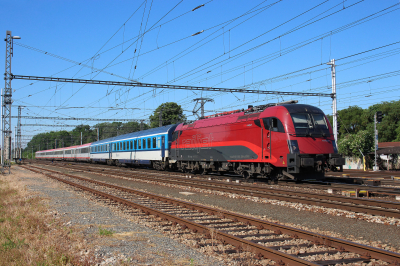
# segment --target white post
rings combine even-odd
[[[337,128],[337,104],[336,85],[336,78],[335,63],[335,59],[333,59],[328,63],[327,64],[331,66],[332,84],[332,103],[333,123],[333,128],[334,138],[337,146],[338,135]]]
[[[81,140],[80,144],[82,145],[82,131],[81,134]]]
[[[375,135],[374,142],[375,152],[374,169],[372,170],[377,171],[379,170],[379,167],[377,165],[377,158],[378,142],[378,133],[376,128],[377,120],[377,115],[375,112],[374,119],[374,137]]]
[[[14,136],[14,158],[18,157],[15,155],[17,154],[16,147],[16,128],[18,127],[15,127]]]

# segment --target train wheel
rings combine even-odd
[[[242,177],[246,179],[249,179],[251,175],[246,171],[243,171],[242,173]]]
[[[209,170],[204,168],[201,174],[203,175],[207,175],[209,172]]]

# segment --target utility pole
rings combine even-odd
[[[82,146],[82,131],[81,134],[81,139],[80,143]]]
[[[99,141],[99,128],[95,128],[97,129],[97,141]]]
[[[192,112],[193,112],[193,114],[197,115],[198,118],[204,118],[204,106],[206,102],[213,102],[213,99],[209,98],[197,98],[192,101],[196,101],[196,103]],[[200,116],[197,114],[200,109],[201,109],[201,116]],[[199,103],[200,103],[200,107],[196,109],[196,108]]]
[[[159,127],[162,127],[163,125],[162,116],[163,108],[163,106],[159,112]]]
[[[12,90],[11,83],[12,79],[11,68],[11,61],[13,54],[13,39],[21,39],[17,36],[12,36],[11,31],[6,31],[6,39],[5,37],[6,45],[5,68],[4,78],[5,82],[5,86],[2,92],[2,155],[1,157],[2,171],[4,174],[5,168],[8,168],[8,173],[10,173],[10,169],[11,165],[10,163],[11,157],[11,132],[12,134],[11,125],[11,114],[12,94]]]
[[[57,139],[55,139],[55,149],[57,149]]]
[[[337,124],[337,104],[336,85],[336,78],[335,63],[335,59],[330,59],[332,60],[328,63],[327,64],[331,66],[332,84],[332,102],[333,122],[333,127],[334,137],[336,145],[337,146],[338,137]]]
[[[378,138],[378,136],[377,123],[382,121],[382,113],[381,111],[377,111],[374,115],[374,124],[375,148],[375,152],[374,169],[372,170],[377,171],[379,171],[379,168],[377,164],[377,152],[379,143]]]

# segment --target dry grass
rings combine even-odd
[[[93,265],[95,262],[93,254],[89,252],[80,252],[87,249],[85,243],[79,232],[69,228],[63,227],[61,222],[54,219],[47,209],[42,198],[32,196],[17,180],[16,176],[10,175],[0,177],[0,265]]]

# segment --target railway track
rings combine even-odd
[[[348,241],[269,222],[222,210],[131,189],[56,171],[41,168],[30,165],[21,167],[91,193],[100,199],[116,203],[123,208],[132,208],[132,214],[139,216],[150,216],[159,220],[165,232],[180,234],[189,233],[197,241],[199,246],[211,246],[217,252],[231,253],[244,252],[251,252],[255,259],[262,261],[266,259],[275,261],[275,265],[327,265],[357,263],[368,263],[392,265],[400,265],[400,254],[363,245]]]
[[[281,180],[277,183],[284,186],[304,188],[322,190],[326,190],[331,189],[340,191],[357,190],[365,190],[371,193],[369,195],[384,196],[391,197],[400,196],[400,182],[397,183],[398,187],[392,187],[370,186],[354,184],[349,184],[330,182],[320,182],[316,181],[312,182],[296,182],[289,180]]]
[[[339,209],[359,213],[364,213],[389,217],[400,218],[400,203],[396,202],[348,197],[337,195],[315,193],[280,189],[263,186],[239,183],[232,183],[210,180],[181,177],[161,172],[151,173],[147,172],[129,171],[114,168],[112,169],[75,165],[71,168],[65,164],[56,166],[76,171],[78,170],[83,172],[110,175],[117,178],[131,178],[147,181],[152,181],[195,188],[233,193],[240,195],[270,199],[303,204],[314,205],[329,208]]]

